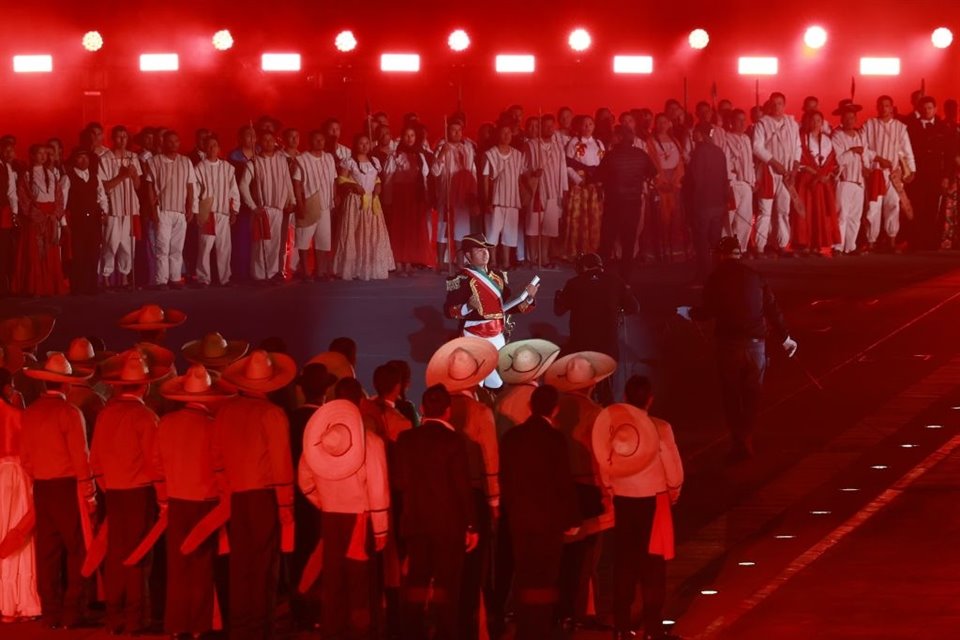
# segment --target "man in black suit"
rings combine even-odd
[[[948,173],[947,168],[955,143],[949,129],[937,115],[936,101],[931,95],[920,98],[917,106],[919,117],[907,119],[907,128],[917,167],[915,178],[907,187],[910,200],[914,210],[914,220],[909,226],[909,240],[912,249],[933,249],[938,248],[942,233],[940,223],[940,199]]]
[[[684,175],[683,188],[684,201],[692,229],[697,263],[697,281],[701,283],[706,279],[712,265],[712,250],[720,241],[724,216],[727,210],[730,199],[730,186],[725,153],[712,141],[710,124],[696,126],[694,133],[694,139],[696,146],[692,153],[690,162]]]
[[[539,640],[551,637],[556,623],[559,571],[565,532],[575,536],[580,523],[577,501],[565,438],[552,424],[552,419],[557,413],[559,394],[556,388],[545,384],[534,391],[530,403],[533,417],[506,433],[501,442],[501,504],[509,523],[515,561],[515,576],[514,589],[517,600],[517,640]]]
[[[450,396],[444,385],[435,385],[425,391],[422,401],[424,420],[420,427],[402,432],[397,442],[395,479],[403,500],[400,531],[406,545],[409,564],[403,599],[404,638],[408,640],[425,640],[424,612],[431,581],[433,581],[431,607],[436,613],[437,627],[436,640],[456,640],[461,577],[465,554],[473,551],[478,544],[477,517],[470,481],[465,440],[450,423]]]

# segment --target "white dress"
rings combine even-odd
[[[36,585],[34,538],[31,533],[24,545],[16,552],[0,561],[0,613],[4,617],[35,617],[41,615],[41,607]],[[16,457],[0,458],[0,540],[6,537],[7,533],[20,522],[21,518],[30,510],[32,499],[32,484]]]

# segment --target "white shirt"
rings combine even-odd
[[[48,170],[46,167],[37,165],[28,170],[31,171],[32,181],[28,183],[34,201],[38,203],[53,203],[56,199],[56,193],[60,176],[58,171],[54,168]]]
[[[5,167],[8,175],[7,198],[10,204],[11,211],[14,215],[18,214],[17,179],[17,175],[13,168],[10,164],[6,164]]]
[[[519,184],[520,175],[525,172],[523,154],[511,146],[505,156],[499,148],[495,146],[487,151],[485,155],[486,160],[483,171],[483,175],[489,177],[492,185],[490,200],[491,205],[519,209],[522,205],[520,197]]]
[[[295,201],[289,163],[286,157],[280,152],[276,152],[269,156],[258,154],[247,166],[240,181],[239,188],[244,204],[251,209],[262,207],[282,210]]]
[[[477,190],[476,147],[468,141],[462,141],[458,143],[445,142],[438,146],[438,150],[431,167],[432,174],[437,177],[437,197],[439,210],[445,214],[448,200],[452,203],[454,207],[463,206],[470,200],[476,198]]]
[[[154,183],[158,196],[159,203],[158,208],[163,211],[186,213],[186,207],[190,206],[192,211],[196,211],[198,196],[196,185],[196,175],[193,165],[186,156],[178,154],[172,159],[164,155],[155,156],[149,160],[150,172],[147,177],[147,181]],[[188,185],[193,185],[192,202],[187,203]]]
[[[755,156],[762,161],[768,163],[775,159],[788,171],[792,170],[795,164],[799,162],[801,154],[799,134],[799,126],[793,118],[786,115],[779,119],[766,115],[756,124],[754,129],[753,148]]]
[[[124,179],[113,186],[108,193],[108,198],[110,206],[108,210],[110,214],[115,216],[130,215],[140,215],[140,203],[132,179]],[[106,182],[116,178],[121,168],[127,166],[132,166],[137,176],[142,176],[142,170],[137,155],[130,151],[123,151],[118,158],[116,151],[100,155],[99,177],[101,181]]]
[[[723,136],[726,158],[731,182],[743,182],[753,187],[756,182],[756,171],[751,140],[747,134],[728,132]]]
[[[599,165],[605,150],[602,142],[592,137],[587,138],[577,137],[572,137],[567,141],[566,148],[566,157],[577,161],[586,166],[594,167]],[[574,169],[569,166],[567,172],[570,180],[575,185],[580,185],[585,179]]]
[[[238,186],[235,177],[235,169],[230,163],[219,159],[213,162],[205,158],[196,165],[199,187],[199,200],[213,198],[211,212],[219,214],[228,215],[239,210],[240,204],[240,198]]]
[[[307,152],[297,156],[296,160],[300,169],[294,179],[302,182],[304,198],[309,198],[318,193],[320,194],[319,198],[322,206],[333,208],[335,185],[337,174],[334,157],[331,153],[323,152],[316,156],[313,152]]]
[[[846,182],[852,182],[864,186],[864,169],[869,167],[873,159],[873,152],[866,146],[862,133],[858,130],[849,133],[839,128],[832,136],[833,144],[840,170],[839,179]],[[863,153],[859,154],[851,150],[855,147],[863,147]]]
[[[820,167],[824,166],[833,150],[833,146],[830,137],[821,133],[819,136],[810,133],[805,135],[803,142],[813,157],[814,161]]]
[[[916,171],[916,164],[906,125],[895,118],[885,122],[877,118],[871,118],[865,123],[862,131],[866,145],[874,154],[874,162],[878,156],[893,163],[895,169],[903,159],[911,173]],[[875,164],[874,168],[879,168],[879,164]],[[890,170],[884,170],[887,175]]]
[[[644,497],[651,497],[669,490],[678,491],[683,484],[684,474],[681,460],[670,424],[658,418],[650,416],[656,427],[660,442],[658,454],[644,470],[629,476],[612,478],[603,477],[604,485],[611,488],[615,496],[639,498]]]
[[[655,133],[650,139],[647,146],[647,153],[656,154],[656,159],[660,169],[666,171],[675,169],[680,165],[682,158],[681,150],[678,144],[672,139],[663,142]]]
[[[97,201],[102,211],[106,212],[109,206],[107,196],[103,186],[102,180],[97,176]],[[60,185],[64,206],[68,204],[68,197],[71,184],[69,171],[60,179]],[[72,172],[76,174],[81,181],[86,182],[90,180],[90,171],[73,168]]]
[[[361,186],[366,194],[371,194],[376,186],[381,168],[379,161],[375,158],[371,157],[368,161],[358,163],[352,157],[344,163],[343,167],[347,172],[349,176]]]
[[[525,160],[528,171],[543,169],[543,174],[539,180],[539,189],[544,199],[549,200],[561,199],[563,195],[569,188],[569,177],[566,170],[565,155],[564,150],[559,140],[554,136],[550,140],[536,139],[527,141],[525,147]]]

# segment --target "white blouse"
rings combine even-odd
[[[821,134],[818,136],[810,132],[804,138],[804,143],[810,152],[818,166],[823,166],[828,160],[830,155],[833,150],[833,145],[830,136]]]
[[[352,157],[344,163],[344,167],[349,173],[350,177],[358,183],[363,188],[365,193],[369,194],[373,192],[375,186],[379,178],[379,173],[381,170],[380,162],[375,158],[359,163]]]

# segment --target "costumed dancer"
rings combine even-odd
[[[785,115],[785,95],[777,92],[770,95],[770,112],[756,123],[753,134],[753,153],[762,164],[758,170],[759,211],[754,225],[755,251],[762,252],[766,249],[774,213],[776,214],[776,242],[769,249],[785,253],[788,249],[791,233],[789,217],[793,184],[796,166],[801,156],[799,126],[793,117]]]
[[[63,277],[60,241],[63,203],[58,185],[59,175],[57,171],[46,166],[47,148],[41,145],[33,145],[30,149],[31,166],[21,174],[19,181],[18,204],[20,212],[18,217],[20,228],[15,272],[11,288],[13,293],[34,296],[58,295],[66,292],[67,286]]]
[[[453,236],[454,242],[459,242],[471,232],[471,217],[479,213],[477,169],[477,157],[475,145],[463,136],[463,122],[458,119],[451,119],[447,124],[446,137],[436,154],[431,169],[433,175],[437,177],[437,208],[439,216],[439,222],[435,239],[438,246],[438,264],[453,262],[453,257],[447,255],[449,236]],[[448,230],[448,222],[453,219],[452,234]]]
[[[722,137],[726,156],[730,182],[733,197],[729,214],[729,221],[723,231],[725,235],[737,238],[743,251],[747,251],[754,217],[753,212],[754,192],[756,184],[756,165],[753,154],[751,138],[746,134],[747,124],[747,114],[738,108],[731,113],[731,129]]]
[[[309,262],[309,253],[312,245],[315,255],[314,280],[327,280],[331,279],[332,213],[336,205],[336,191],[337,169],[334,155],[325,151],[325,137],[320,130],[310,132],[310,150],[295,157],[300,169],[294,177],[294,189],[297,205],[295,237],[297,249],[300,253],[300,263],[303,279],[308,278]]]
[[[112,129],[113,150],[98,156],[98,174],[109,201],[109,206],[103,208],[106,218],[102,233],[102,245],[100,257],[100,274],[104,287],[108,287],[115,270],[120,272],[121,279],[120,286],[126,288],[132,286],[130,275],[134,261],[134,242],[140,235],[140,203],[137,192],[140,188],[142,172],[140,161],[135,153],[128,150],[129,134],[125,127],[117,126]]]
[[[176,132],[167,130],[162,137],[162,154],[153,156],[148,162],[150,169],[146,179],[152,186],[152,200],[157,211],[157,218],[154,260],[155,266],[154,287],[165,290],[168,286],[183,287],[183,250],[188,223],[192,221],[197,210],[197,190],[195,170],[189,158],[179,153],[180,140]]]
[[[840,242],[834,246],[834,252],[853,254],[857,252],[857,242],[864,210],[866,178],[868,170],[872,162],[872,152],[867,148],[863,134],[857,126],[857,114],[863,108],[849,100],[843,100],[833,114],[841,117],[841,126],[833,133],[832,140],[839,168],[836,189],[840,236]]]
[[[70,168],[61,178],[62,199],[64,203],[70,232],[71,247],[70,276],[71,292],[75,294],[96,294],[98,289],[98,264],[107,264],[101,252],[101,234],[107,234],[112,217],[105,216],[110,207],[102,179],[91,172],[92,160],[90,152],[81,151],[74,154],[67,163]],[[127,279],[132,263],[132,238],[126,236],[127,260],[125,264],[127,271],[123,274],[125,287],[128,283]],[[113,262],[113,254],[111,254],[111,266]],[[135,192],[132,197],[136,203]],[[117,236],[121,233],[113,230]]]
[[[895,118],[894,101],[888,96],[880,96],[877,101],[877,117],[867,120],[862,131],[866,149],[870,150],[872,157],[871,170],[868,178],[866,224],[867,251],[873,250],[882,229],[889,239],[889,247],[894,249],[900,228],[900,213],[911,211],[903,186],[916,171],[916,163],[906,124]]]

